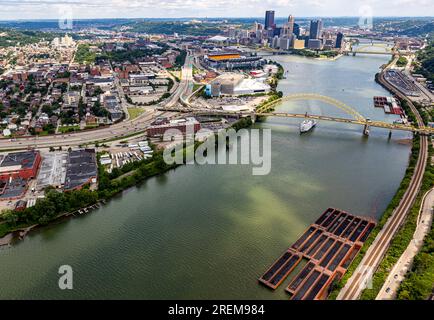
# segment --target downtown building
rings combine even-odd
[[[265,26],[264,24],[265,29],[274,29],[275,25],[275,21],[274,19],[275,15],[275,11],[271,10],[267,10],[265,14]]]
[[[323,26],[323,23],[321,19],[317,20],[312,20],[310,23],[309,39],[320,39],[321,37],[322,30]]]

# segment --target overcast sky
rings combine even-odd
[[[262,17],[267,9],[275,10],[278,17],[282,17],[291,14],[298,16],[360,16],[362,12],[372,11],[374,16],[434,16],[434,0],[428,0],[285,0],[0,0],[0,20],[27,19],[57,19],[65,9],[72,11],[73,18],[127,18],[204,17]]]

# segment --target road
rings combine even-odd
[[[357,268],[337,297],[338,300],[353,300],[358,299],[362,291],[364,290],[371,279],[373,274],[377,269],[390,245],[391,241],[399,229],[419,192],[427,161],[428,149],[428,138],[425,136],[420,136],[420,148],[417,162],[409,186],[399,204],[381,230],[368,250]],[[411,101],[404,95],[389,84],[384,78],[384,71],[379,75],[379,81],[392,92],[393,92],[402,99],[406,100],[416,117],[419,126],[422,127],[424,126],[422,119]]]
[[[115,73],[111,62],[109,63],[113,76],[114,74],[114,82],[116,87],[123,111],[125,115],[125,120],[129,120],[130,116],[128,110],[129,107],[136,107],[133,105],[128,103],[126,99],[125,94],[123,89],[119,78]]]
[[[416,228],[412,240],[393,268],[376,298],[376,300],[392,300],[396,297],[399,286],[404,279],[407,272],[409,270],[415,256],[419,251],[423,244],[425,236],[427,235],[431,228],[432,219],[434,202],[434,189],[432,189],[426,193],[423,200],[419,214]]]
[[[70,147],[88,144],[98,141],[99,142],[116,139],[120,140],[129,135],[139,133],[144,131],[157,116],[171,116],[175,114],[163,111],[163,112],[158,111],[151,107],[136,118],[132,120],[127,120],[105,127],[93,130],[80,131],[75,133],[40,136],[24,137],[13,139],[0,139],[0,151],[11,150],[17,150],[31,148],[66,147]],[[193,86],[192,81],[193,78],[192,73],[191,57],[188,53],[184,67],[182,69],[182,76],[179,84],[176,90],[169,98],[153,107],[172,107],[176,105],[181,97],[190,93]],[[125,98],[120,94],[123,105],[126,104]]]

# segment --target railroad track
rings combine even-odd
[[[400,203],[376,238],[357,268],[354,275],[350,278],[345,286],[338,295],[337,299],[342,300],[354,300],[358,298],[372,275],[373,271],[377,269],[392,240],[408,213],[418,194],[425,170],[427,161],[428,147],[428,138],[425,136],[420,136],[420,146],[418,158],[410,184],[403,197]],[[408,98],[385,81],[382,72],[379,79],[388,89],[402,99],[407,101],[409,105],[416,117],[419,127],[424,127],[423,121],[417,110]]]

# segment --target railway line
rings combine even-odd
[[[337,297],[338,300],[357,300],[361,293],[366,287],[373,273],[378,267],[382,260],[394,236],[405,219],[407,214],[414,202],[420,189],[427,161],[428,149],[428,136],[420,136],[420,146],[418,158],[410,184],[398,206],[392,214],[381,231],[379,233],[364,257],[353,275],[348,281]],[[400,98],[406,101],[415,115],[417,122],[420,128],[424,128],[424,124],[422,118],[413,104],[404,94],[393,87],[384,79],[383,72],[379,77],[379,81],[392,92],[393,92]]]

